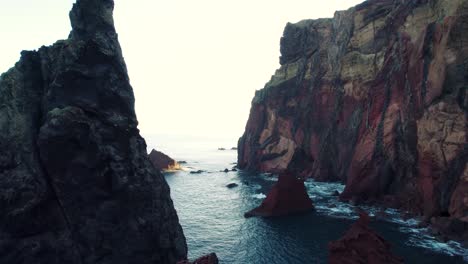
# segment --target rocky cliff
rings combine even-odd
[[[72,30],[68,39],[60,41],[49,47],[43,47],[36,51],[23,51],[19,62],[0,78],[0,263],[172,263],[186,258],[187,250],[185,239],[169,194],[169,188],[162,175],[153,168],[146,154],[146,145],[137,128],[137,121],[134,109],[134,98],[112,18],[114,4],[112,0],[78,0],[70,13]]]
[[[349,10],[337,12],[332,19],[306,20],[286,26],[281,41],[280,67],[263,89],[256,92],[245,131],[238,144],[238,163],[241,168],[266,172],[283,172],[295,154],[303,157],[299,169],[304,176],[326,181],[342,181],[347,185],[340,197],[344,200],[383,202],[390,206],[406,208],[429,217],[447,217],[468,226],[468,146],[467,142],[468,84],[468,0],[369,0]]]

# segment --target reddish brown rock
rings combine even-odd
[[[306,20],[286,25],[281,42],[280,67],[264,88],[256,92],[245,131],[238,144],[238,168],[257,171],[279,173],[291,168],[292,156],[299,151],[303,152],[302,162],[295,168],[301,175],[323,181],[341,181],[347,184],[339,198],[346,201],[382,203],[389,206],[403,208],[418,214],[424,214],[426,218],[445,216],[462,221],[467,218],[468,200],[468,186],[464,173],[468,158],[468,89],[468,48],[468,2],[463,0],[446,1],[438,0],[403,1],[369,0],[348,10],[336,12],[332,19]]]
[[[330,242],[328,246],[329,250],[329,264],[356,264],[360,263],[375,264],[394,264],[403,263],[402,259],[391,252],[391,245],[371,229],[369,227],[369,217],[365,212],[361,212],[359,220],[347,231],[343,237],[336,241]]]
[[[269,192],[260,206],[246,213],[245,212],[245,217],[259,216],[264,217],[269,217],[287,215],[306,212],[311,210],[314,208],[313,204],[306,191],[303,180],[296,178],[293,174],[285,173],[279,175],[278,181]]]
[[[189,260],[180,261],[176,264],[218,264],[219,262],[216,254],[215,253],[211,253],[211,254],[201,257],[192,262],[188,261]]]
[[[179,164],[174,160],[165,154],[161,152],[154,149],[149,153],[149,158],[154,167],[159,170],[169,171],[176,170],[180,170],[181,168],[180,164]]]

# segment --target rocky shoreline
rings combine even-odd
[[[347,185],[340,198],[355,204],[377,204],[410,211],[415,215],[421,215],[426,223],[448,238],[468,241],[468,145],[467,141],[468,81],[468,52],[464,43],[468,43],[468,2],[463,0],[449,1],[436,0],[405,1],[369,0],[346,11],[336,12],[332,19],[306,20],[286,26],[281,42],[280,67],[263,89],[256,92],[245,131],[238,144],[238,164],[241,169],[263,172],[281,173],[289,167],[293,156],[299,154],[302,161],[296,168],[302,175],[321,181],[340,181]]]
[[[402,1],[370,0],[350,10],[337,13],[334,18],[288,24],[281,42],[281,67],[265,88],[256,94],[244,136],[238,142],[238,168],[281,174],[278,181],[259,207],[247,212],[246,216],[281,216],[312,211],[314,206],[303,183],[308,176],[325,181],[342,181],[348,183],[340,196],[342,200],[357,203],[382,203],[424,215],[428,223],[444,236],[467,241],[468,184],[466,116],[467,112],[467,50],[461,43],[467,43],[468,4],[465,0]],[[191,262],[187,260],[187,243],[164,176],[160,171],[181,168],[178,163],[166,155],[155,150],[147,154],[145,140],[141,137],[134,106],[135,99],[113,21],[114,2],[110,0],[77,0],[70,13],[72,29],[68,38],[36,51],[23,51],[19,62],[0,78],[0,263],[101,263],[105,264],[150,263],[172,264],[177,263],[219,263],[216,254],[212,253]],[[358,261],[369,257],[377,263],[401,263],[400,259],[391,254],[389,245],[368,227],[368,216],[364,215],[342,239],[330,244],[330,263],[339,263],[357,251]],[[239,185],[232,181],[222,188],[235,190]],[[237,171],[237,167],[223,169],[221,176]],[[203,174],[202,169],[186,174]]]

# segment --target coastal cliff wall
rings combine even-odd
[[[139,133],[134,107],[134,96],[115,30],[112,16],[114,4],[113,0],[78,0],[70,13],[72,30],[68,39],[60,41],[49,47],[42,47],[37,51],[23,51],[19,62],[0,77],[0,263],[168,263],[172,264],[187,257],[186,242],[164,178],[151,164],[146,153],[146,143]]]
[[[467,133],[468,95],[468,0],[369,0],[346,11],[336,12],[332,19],[306,20],[286,25],[281,42],[280,67],[263,89],[256,92],[245,131],[238,144],[238,164],[240,168],[257,171],[279,173],[286,170],[293,156],[301,157],[300,170],[302,175],[324,181],[342,181],[347,185],[340,199],[384,203],[394,207],[401,207],[429,217],[442,216],[468,223],[468,154]]]

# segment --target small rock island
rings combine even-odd
[[[182,170],[182,166],[176,161],[167,155],[162,152],[153,149],[148,156],[151,162],[156,169],[163,171],[173,171]]]

